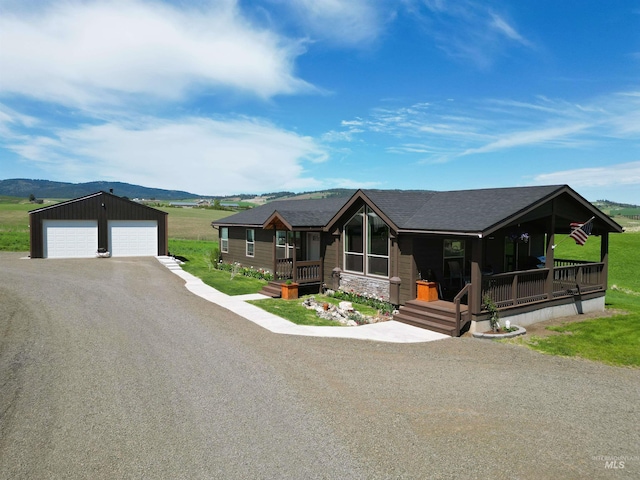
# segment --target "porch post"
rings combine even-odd
[[[479,315],[481,311],[482,298],[482,274],[481,267],[483,256],[484,238],[474,238],[472,241],[471,264],[471,285],[469,303],[469,310],[471,315]]]
[[[297,251],[296,236],[294,231],[292,231],[293,235],[292,234],[293,244],[293,249],[292,268],[293,270],[292,275],[292,279],[295,284],[298,280],[297,275],[297,267],[296,263]]]
[[[603,264],[602,278],[601,281],[605,291],[608,287],[608,260],[609,238],[609,232],[604,231],[601,237],[601,261]]]
[[[548,300],[553,299],[553,291],[554,269],[555,264],[554,255],[555,230],[556,226],[556,199],[552,199],[552,212],[550,217],[547,222],[547,239],[545,263],[545,268],[547,268],[549,272],[546,280],[546,284],[545,288]]]
[[[276,280],[278,279],[278,265],[277,250],[276,244],[278,235],[277,232],[278,231],[275,227],[273,230],[273,245],[271,248],[271,257],[273,260],[273,279]]]

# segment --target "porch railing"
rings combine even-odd
[[[552,269],[541,269],[511,272],[483,277],[481,298],[489,297],[495,304],[499,308],[513,307],[583,293],[605,290],[603,275],[604,263],[596,263],[560,260],[565,266],[557,266]],[[553,275],[552,292],[548,292],[548,286],[549,275]]]
[[[276,262],[276,266],[275,279],[284,280],[290,279],[299,283],[314,283],[322,281],[322,260],[312,261],[296,261],[295,275],[294,276],[293,259],[289,258],[285,259],[278,259]]]
[[[276,259],[276,265],[275,278],[281,280],[293,279],[293,259],[289,258],[284,259]]]
[[[604,263],[583,263],[570,266],[554,268],[553,291],[554,298],[581,293],[586,293],[594,291],[604,290],[606,287],[603,283],[603,277]]]
[[[456,325],[453,337],[459,337],[462,327],[467,323],[465,322],[468,321],[468,317],[466,318],[464,323],[462,322],[461,305],[461,301],[464,296],[469,294],[472,285],[468,282],[463,288],[454,298],[455,312],[455,319]]]

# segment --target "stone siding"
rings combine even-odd
[[[389,301],[389,280],[350,274],[341,272],[340,277],[340,290],[349,292],[352,291],[358,294],[374,296],[385,301]]]

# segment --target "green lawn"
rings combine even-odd
[[[258,292],[267,282],[259,279],[237,275],[232,278],[230,272],[218,270],[212,267],[215,260],[211,255],[218,246],[217,242],[197,240],[189,240],[169,238],[169,250],[171,254],[185,261],[181,268],[186,271],[201,279],[208,285],[228,295],[240,295]]]
[[[266,311],[286,319],[299,325],[326,326],[342,326],[339,322],[325,320],[318,317],[315,311],[310,309],[305,308],[302,304],[303,298],[294,300],[272,299],[257,300],[248,302],[261,308]]]
[[[257,300],[248,302],[269,312],[279,316],[299,325],[328,326],[343,326],[340,322],[325,320],[318,317],[314,310],[308,309],[302,305],[303,301],[311,295],[308,295],[295,300],[269,299]],[[374,316],[378,313],[377,310],[369,306],[352,303],[354,309],[365,316]],[[327,303],[334,305],[338,305],[341,300],[321,295],[313,295],[318,302]]]
[[[545,337],[538,337],[524,338],[518,342],[538,351],[549,354],[564,356],[574,356],[619,366],[640,366],[640,299],[640,295],[632,295],[610,290],[607,294],[608,307],[629,312],[628,314],[567,324],[567,325],[547,328],[564,334]]]

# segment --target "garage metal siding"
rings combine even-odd
[[[44,241],[43,220],[98,220],[98,247],[108,249],[109,243],[108,220],[153,220],[157,221],[158,250],[156,255],[166,255],[168,251],[168,234],[167,213],[105,192],[99,192],[91,195],[35,210],[30,213],[31,258],[42,258],[44,254]]]

